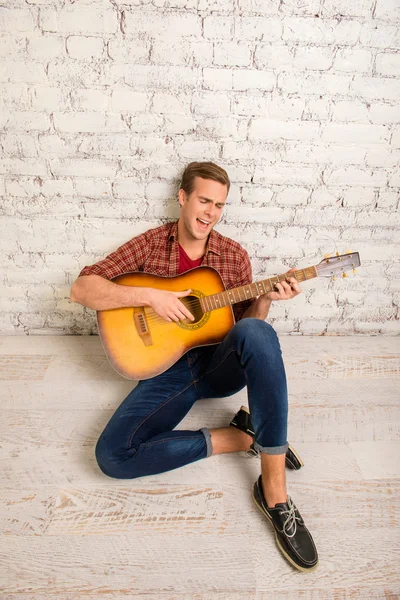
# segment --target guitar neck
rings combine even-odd
[[[271,291],[275,291],[274,286],[278,283],[285,280],[289,276],[285,273],[280,275],[269,278],[243,286],[238,287],[207,296],[203,296],[200,300],[201,307],[204,312],[212,311],[226,306],[231,305],[251,299]],[[290,274],[291,277],[295,277],[299,283],[319,276],[315,266],[311,266],[304,269],[297,270]]]

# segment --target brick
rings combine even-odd
[[[141,92],[136,92],[129,89],[114,89],[112,93],[111,102],[112,109],[115,111],[126,111],[131,113],[135,113],[145,111],[148,107],[148,94]]]
[[[282,121],[276,121],[268,119],[263,119],[253,118],[250,124],[249,131],[249,139],[266,139],[264,140],[284,139],[291,140],[296,139],[300,140],[317,139],[319,136],[319,125],[315,123],[290,121],[286,122]]]
[[[232,37],[234,26],[234,21],[232,17],[212,16],[208,16],[204,18],[204,38],[218,39],[222,38],[222,39],[226,40]]]
[[[334,206],[340,199],[337,192],[336,194],[332,189],[328,189],[324,187],[322,188],[318,188],[312,192],[310,202],[310,207],[312,208],[317,207]]]
[[[105,111],[108,109],[110,102],[110,92],[106,91],[91,89],[77,89],[72,91],[71,96],[73,110],[78,111]]]
[[[151,43],[147,40],[141,40],[134,38],[125,37],[124,39],[117,38],[108,40],[108,54],[110,58],[118,63],[145,64],[149,62],[149,58]]]
[[[286,17],[283,21],[283,32],[282,39],[285,41],[307,43],[323,45],[339,44],[342,45],[353,45],[357,43],[359,37],[361,26],[359,23],[346,20],[337,20],[309,18],[302,18]]]
[[[132,65],[125,71],[124,78],[126,84],[137,89],[142,89],[146,91],[151,88],[165,88],[169,90],[172,88],[177,89],[184,89],[188,87],[195,87],[197,83],[197,76],[196,71],[188,67],[176,67],[172,66],[167,69],[157,66]]]
[[[166,40],[168,41],[155,40],[152,45],[151,56],[151,62],[160,65],[188,65],[192,67],[200,66],[202,67],[212,65],[213,61],[213,48],[212,43],[207,41],[177,40]]]
[[[84,138],[81,144],[79,144],[78,153],[90,156],[122,156],[130,154],[130,143],[131,133],[117,134],[98,134],[95,136],[88,136]]]
[[[262,44],[257,45],[254,58],[256,67],[259,68],[268,68],[275,69],[273,68],[293,67],[295,47],[291,46],[271,44]]]
[[[329,185],[351,185],[372,186],[377,187],[386,185],[387,177],[386,173],[382,170],[377,169],[375,170],[361,169],[357,167],[350,166],[347,168],[334,169],[329,172],[325,173],[324,178],[325,182]]]
[[[249,67],[251,63],[251,51],[249,45],[241,42],[225,42],[223,43],[216,43],[214,46],[214,64],[221,66],[236,66]]]
[[[85,159],[55,159],[51,161],[51,169],[53,174],[57,176],[64,176],[111,177],[115,176],[117,169],[117,163],[112,161]]]
[[[203,71],[203,88],[211,90],[231,90],[233,87],[233,76],[231,70],[223,69],[214,69],[204,68]]]
[[[199,94],[194,94],[192,101],[192,109],[195,114],[216,116],[220,115],[221,116],[228,114],[230,109],[230,102],[225,94],[211,93],[203,93]]]
[[[269,207],[254,207],[248,206],[244,211],[242,206],[233,206],[231,205],[226,208],[227,213],[232,220],[236,223],[247,222],[264,223],[276,223],[287,222],[293,213],[289,210],[278,207],[267,206]]]
[[[301,74],[297,73],[278,73],[277,88],[288,94],[297,93],[303,93],[307,94],[314,90],[318,95],[327,94],[347,94],[353,78],[349,75],[337,75],[321,73],[310,73]]]
[[[223,143],[222,151],[224,159],[235,160],[255,160],[261,156],[266,161],[274,162],[279,155],[280,147],[276,144],[268,144],[261,142],[235,141],[228,140]]]
[[[37,112],[25,111],[24,112],[20,111],[11,115],[7,122],[7,130],[12,131],[47,131],[50,127],[50,121],[48,115]]]
[[[383,143],[389,141],[390,133],[385,126],[377,125],[351,124],[338,124],[330,123],[323,127],[321,138],[324,141],[333,142],[352,143],[356,144],[361,143]]]
[[[254,177],[254,182],[257,183],[261,181],[269,183],[291,185],[302,184],[309,185],[316,184],[319,178],[320,174],[319,170],[308,166],[294,166],[291,164],[279,163],[274,165],[256,166]]]
[[[56,130],[63,132],[100,132],[104,130],[105,122],[105,117],[104,113],[93,112],[89,112],[84,112],[54,113],[54,125]]]
[[[267,91],[272,91],[275,85],[275,74],[272,72],[246,69],[248,70],[233,70],[233,89],[240,90],[257,89]]]
[[[41,151],[45,157],[50,157],[54,156],[63,157],[73,156],[75,154],[79,142],[72,135],[71,137],[65,136],[61,136],[57,134],[50,133],[48,134],[43,134],[39,135],[39,146]]]
[[[166,92],[156,92],[153,97],[152,108],[155,112],[160,114],[185,115],[190,115],[191,109],[191,94],[174,94]]]
[[[191,159],[200,161],[207,160],[215,161],[218,156],[218,150],[219,146],[216,142],[196,140],[188,140],[176,145],[176,153],[180,158]]]
[[[334,102],[333,106],[332,117],[333,121],[346,122],[365,122],[369,120],[369,115],[370,113],[367,105],[368,104],[357,99],[352,100],[339,100]]]
[[[142,34],[153,37],[161,37],[167,33],[170,38],[174,39],[175,36],[181,37],[192,36],[201,37],[202,29],[201,18],[197,14],[189,13],[185,14],[164,13],[153,12],[150,19],[147,12],[143,11],[133,11],[131,12],[125,11],[125,26],[126,34],[130,36],[136,36]]]
[[[43,162],[43,160],[32,160],[13,158],[7,158],[1,159],[0,157],[0,174],[15,175],[23,175],[44,176],[48,175],[47,166]]]
[[[261,96],[249,96],[245,93],[235,92],[233,97],[233,101],[231,107],[232,113],[243,116],[264,116],[267,112],[267,107],[268,101],[265,97]]]
[[[0,63],[0,82],[21,83],[25,84],[46,83],[46,75],[44,65],[38,63],[34,63],[30,61],[24,61],[2,60]]]
[[[377,208],[398,208],[398,203],[399,205],[400,199],[398,193],[394,191],[386,191],[380,190],[377,202]]]
[[[66,91],[57,87],[39,86],[31,88],[32,108],[39,110],[52,112],[56,110],[69,109],[69,99]]]
[[[9,8],[4,7],[0,7],[0,31],[4,31],[8,33],[11,31],[26,32],[33,32],[35,25],[34,16],[28,8],[17,8],[13,7]]]
[[[104,40],[100,37],[78,36],[69,36],[66,40],[67,55],[73,59],[85,60],[98,59],[102,57],[104,49]]]
[[[116,33],[118,27],[117,12],[111,8],[107,8],[104,4],[100,7],[96,6],[84,5],[80,4],[69,5],[59,8],[54,8],[46,7],[40,10],[40,25],[43,31],[48,32],[73,33],[82,33],[86,35],[97,33],[102,34],[109,34]]]
[[[341,48],[336,54],[333,67],[335,71],[341,71],[355,73],[353,72],[367,73],[371,73],[372,67],[372,52],[364,48]]]
[[[376,5],[375,16],[378,19],[384,19],[392,22],[400,19],[399,11],[399,7],[396,0],[378,0]]]
[[[275,196],[275,201],[279,204],[294,206],[307,204],[307,202],[310,192],[308,188],[296,187],[286,187],[282,190],[277,192]]]
[[[285,121],[290,120],[301,119],[305,109],[305,102],[302,98],[290,97],[272,94],[271,98],[267,100],[267,109],[264,113],[265,115],[266,111],[271,119],[283,120]]]
[[[400,27],[395,25],[390,25],[378,21],[372,20],[372,21],[361,24],[360,36],[359,40],[361,45],[367,47],[371,47],[387,49],[391,48],[396,50],[398,48],[400,40]]]
[[[166,134],[185,134],[194,133],[196,128],[196,122],[192,117],[179,115],[166,115],[164,121],[164,129]]]
[[[53,35],[44,35],[39,37],[29,37],[28,40],[27,51],[29,58],[35,61],[41,61],[45,62],[60,57],[65,51],[65,42],[63,38]]]
[[[252,185],[243,187],[242,192],[242,198],[244,203],[253,205],[258,206],[266,205],[270,204],[273,197],[273,192],[271,188],[261,187]]]
[[[112,197],[112,182],[108,179],[93,179],[86,177],[78,177],[74,179],[74,183],[76,194],[79,196],[83,196],[89,198],[103,198]]]
[[[128,199],[133,197],[144,198],[146,189],[146,184],[133,178],[128,179],[116,179],[113,183],[113,193],[116,198]]]
[[[2,147],[5,156],[13,156],[18,158],[27,157],[39,157],[39,152],[37,140],[37,136],[31,133],[26,134],[24,133],[8,133],[2,137]]]
[[[351,146],[317,143],[312,144],[291,142],[287,144],[284,156],[285,160],[292,163],[321,164],[331,165],[332,164],[356,164],[363,165],[366,152],[364,148],[357,146]]]
[[[50,83],[51,86],[56,87],[57,85],[61,87],[64,86],[72,89],[83,88],[89,88],[98,85],[101,71],[98,66],[94,67],[92,63],[81,61],[73,61],[67,57],[64,59],[56,59],[48,64],[46,83]]]
[[[356,216],[355,211],[342,208],[340,210],[336,207],[329,207],[324,207],[324,210],[316,210],[315,208],[311,207],[302,208],[297,210],[294,220],[294,224],[303,226],[305,225],[322,226],[329,227],[350,226],[355,223]]]
[[[308,15],[315,16],[318,12],[319,14],[320,4],[319,0],[311,0],[305,3],[301,0],[284,0],[279,6],[279,11],[286,15],[295,15],[304,16]],[[272,2],[273,6],[277,7],[276,2]],[[261,0],[257,1],[261,3]]]
[[[241,14],[251,13],[255,13],[265,15],[271,15],[273,14],[278,15],[279,5],[273,0],[239,0],[238,5],[241,10]]]
[[[373,3],[369,0],[355,0],[350,3],[346,0],[324,0],[322,13],[324,17],[341,17],[345,16],[352,17],[372,17],[372,7]]]
[[[382,103],[374,103],[370,104],[369,112],[371,123],[381,124],[400,123],[400,113],[397,102],[396,104]]]
[[[244,127],[241,128],[241,124],[235,119],[228,117],[204,117],[197,126],[197,135],[208,138],[211,136],[213,139],[218,138],[222,140],[225,139],[232,139],[232,137],[240,138],[244,139],[246,136],[247,125],[245,122]]]
[[[368,148],[366,152],[365,163],[366,167],[385,167],[391,169],[397,166],[400,162],[400,153],[398,150],[389,148],[384,148],[377,146]]]
[[[22,34],[17,34],[12,35],[4,34],[0,34],[0,57],[7,57],[11,56],[14,58],[23,59],[25,55],[26,49],[26,37]]]
[[[362,77],[356,75],[350,86],[350,92],[358,95],[366,99],[374,99],[397,100],[400,96],[400,80],[368,77]]]
[[[331,68],[333,63],[334,57],[331,47],[312,47],[314,46],[307,47],[304,46],[296,48],[293,64],[294,68],[301,70],[326,70]]]
[[[265,42],[274,42],[280,40],[282,35],[282,21],[278,18],[269,18],[267,26],[265,20],[258,17],[238,17],[235,22],[235,38],[242,40],[259,40]]]
[[[327,98],[315,96],[307,98],[305,107],[304,111],[302,115],[302,120],[314,120],[319,121],[330,120],[331,116],[331,100]]]
[[[376,60],[376,72],[382,75],[387,76],[398,76],[400,73],[400,55],[392,53],[382,53],[377,55]]]
[[[354,187],[345,189],[343,195],[344,206],[367,207],[371,207],[375,200],[375,193],[374,189],[368,188],[363,188]]]
[[[22,110],[28,110],[31,106],[31,102],[29,93],[27,85],[23,85],[14,83],[2,83],[0,86],[0,101],[5,109]]]

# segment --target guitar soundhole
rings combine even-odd
[[[190,295],[180,299],[181,301],[194,317],[196,319],[193,321],[185,320],[185,323],[192,325],[199,322],[203,317],[204,314],[201,307],[199,298]]]

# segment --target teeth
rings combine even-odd
[[[203,223],[207,225],[210,223],[199,218],[198,220]]]

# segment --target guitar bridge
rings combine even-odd
[[[145,312],[143,307],[134,307],[134,312],[133,316],[137,332],[139,336],[142,340],[145,346],[149,346],[153,344],[146,317]]]

